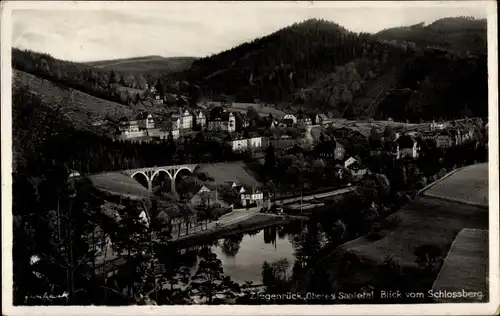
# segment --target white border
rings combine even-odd
[[[374,2],[369,1],[323,2],[245,2],[241,3],[227,2],[132,2],[94,2],[16,1],[14,2],[2,2],[1,31],[1,102],[1,141],[2,219],[2,310],[7,315],[91,315],[96,314],[134,315],[138,314],[147,315],[167,314],[174,315],[216,314],[247,315],[261,314],[266,315],[330,315],[334,314],[351,315],[435,315],[439,314],[456,315],[493,315],[499,306],[499,239],[498,150],[498,123],[497,20],[496,1],[460,1],[448,2],[444,1]],[[312,305],[278,306],[171,306],[161,307],[141,306],[117,307],[12,307],[12,254],[11,173],[12,156],[11,151],[12,146],[11,113],[11,90],[12,72],[10,58],[11,50],[10,46],[12,30],[11,12],[14,9],[58,10],[119,9],[129,9],[137,7],[144,9],[158,9],[167,5],[171,8],[209,8],[219,7],[224,10],[232,9],[236,7],[243,9],[258,6],[285,8],[292,6],[306,8],[313,5],[328,8],[351,7],[392,7],[404,5],[410,7],[455,7],[482,6],[487,9],[488,31],[489,119],[489,194],[490,210],[489,215],[490,227],[489,231],[490,249],[490,303],[480,304],[431,304],[409,305],[335,305],[319,306]]]

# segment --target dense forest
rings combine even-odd
[[[423,119],[458,117],[465,115],[485,116],[487,112],[487,86],[486,21],[465,17],[442,19],[426,26],[421,24],[384,30],[376,34],[350,32],[336,23],[313,19],[286,27],[274,33],[209,57],[194,60],[188,70],[172,73],[166,73],[158,80],[134,70],[132,75],[127,73],[129,67],[117,65],[123,72],[117,72],[109,66],[95,66],[58,60],[46,54],[13,49],[12,54],[13,67],[59,84],[70,87],[100,98],[131,106],[144,99],[142,92],[146,85],[155,85],[164,97],[166,93],[180,95],[213,98],[228,96],[233,100],[243,102],[253,102],[257,100],[274,103],[282,107],[298,104],[301,108],[333,112],[338,116],[353,118],[365,117],[401,119],[415,121]]]
[[[212,56],[196,60],[188,71],[167,76],[165,80],[186,80],[201,86],[206,96],[228,95],[239,101],[248,102],[259,100],[285,105],[298,104],[304,107],[338,112],[340,116],[349,117],[368,116],[372,117],[416,120],[433,118],[462,116],[464,112],[477,116],[485,116],[487,107],[486,21],[466,18],[456,18],[437,21],[426,27],[422,25],[386,30],[375,35],[350,32],[336,23],[313,19],[287,27],[272,34]],[[392,104],[396,102],[399,108],[394,114]],[[457,88],[461,89],[460,95],[456,94]]]

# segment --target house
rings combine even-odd
[[[318,125],[323,125],[321,126],[327,125],[333,122],[332,121],[326,114],[317,114],[315,119],[315,123]]]
[[[315,151],[318,157],[326,163],[333,164],[337,161],[340,161],[344,159],[346,151],[343,145],[335,140],[336,139],[332,139],[324,142],[321,142],[316,146]]]
[[[198,185],[197,190],[190,199],[189,202],[192,206],[197,207],[207,207],[216,203],[218,199],[218,194],[217,189],[212,190],[206,186],[204,185]]]
[[[181,129],[182,125],[181,115],[179,113],[175,113],[171,115],[170,120],[172,125],[170,126],[169,127],[173,130],[177,130]]]
[[[306,115],[299,115],[299,117],[297,119],[297,124],[298,126],[303,128],[304,127],[312,125],[312,121],[310,117]]]
[[[293,114],[285,114],[284,118],[283,116],[283,121],[287,120],[291,120],[292,121],[291,125],[296,124],[297,124],[297,117]]]
[[[251,187],[243,186],[240,191],[241,204],[244,206],[249,206],[254,204],[257,206],[261,206],[263,203],[264,199],[264,195],[262,191],[255,188],[256,187]]]
[[[418,142],[413,136],[406,134],[405,134],[401,136],[395,141],[396,145],[396,159],[401,159],[406,158],[417,159],[419,154],[420,148]]]
[[[153,103],[157,105],[159,104],[163,104],[164,101],[159,94],[154,94],[153,99]]]
[[[454,137],[448,130],[444,130],[440,133],[439,133],[435,139],[436,143],[436,147],[441,148],[448,148],[453,146],[456,144],[454,143],[455,139]]]
[[[362,166],[361,165],[358,160],[352,157],[351,157],[344,162],[344,168],[350,172],[354,181],[358,181],[362,179],[367,172],[367,169]]]
[[[236,125],[235,122],[235,117],[233,113],[227,111],[221,107],[217,107],[210,110],[210,115],[207,121],[207,126],[210,131],[220,131],[235,132]]]
[[[197,111],[195,112],[196,118],[196,124],[202,129],[204,129],[206,127],[207,123],[207,119],[205,113],[202,111]]]
[[[134,119],[130,119],[126,117],[124,117],[119,120],[119,130],[121,133],[121,137],[125,139],[129,139],[134,138],[146,136],[146,132],[144,130],[140,130],[138,121]]]
[[[258,149],[263,148],[263,137],[260,136],[244,138],[245,137],[241,137],[235,136],[237,137],[228,137],[227,141],[233,152],[241,152],[247,150],[254,150]]]
[[[179,129],[185,130],[189,130],[192,129],[193,125],[193,116],[188,109],[179,109],[179,113],[175,113],[172,117],[176,119],[178,118],[179,120]]]
[[[290,118],[285,118],[287,119],[283,119],[279,125],[281,127],[292,128],[296,123],[296,119],[294,120]]]
[[[155,127],[155,121],[152,114],[151,114],[147,112],[142,112],[137,115],[136,119],[138,123],[139,128],[142,129],[151,129]]]

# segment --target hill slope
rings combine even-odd
[[[411,26],[386,29],[375,34],[375,37],[380,40],[397,41],[409,41],[423,47],[437,47],[454,50],[468,51],[474,54],[478,54],[485,53],[487,40],[487,23],[486,19],[476,19],[465,17],[458,17],[454,18],[444,18],[436,21],[426,26],[422,23]]]
[[[446,116],[454,117],[472,111],[472,115],[484,115],[487,110],[487,97],[485,91],[487,84],[486,52],[483,39],[487,38],[484,20],[468,20],[443,19],[425,27],[421,25],[387,30],[374,35],[353,33],[334,23],[315,19],[287,27],[274,33],[213,56],[196,60],[189,70],[165,77],[167,81],[183,80],[200,85],[204,94],[209,96],[228,95],[240,102],[252,102],[256,99],[280,104],[285,107],[290,103],[302,104],[306,110],[312,108],[335,112],[339,116],[354,117],[365,116],[401,118],[415,120]]]
[[[159,56],[146,56],[144,57],[138,57],[134,58],[110,60],[91,62],[87,63],[87,64],[97,68],[110,70],[113,69],[121,73],[130,74],[141,74],[147,77],[157,73],[157,77],[162,73],[169,73],[183,71],[189,68],[196,58],[192,57],[171,57],[167,58]]]
[[[98,98],[74,89],[59,85],[25,72],[13,69],[13,93],[22,89],[26,89],[31,93],[39,97],[43,104],[54,111],[57,111],[63,115],[64,119],[71,123],[76,129],[90,131],[97,131],[101,128],[91,125],[96,121],[104,119],[105,117],[116,118],[126,115],[133,114],[134,110],[125,105],[118,103]]]

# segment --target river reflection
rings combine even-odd
[[[246,234],[242,236],[223,239],[218,240],[215,246],[212,246],[212,250],[222,262],[224,270],[224,274],[230,277],[234,281],[241,284],[247,281],[251,281],[255,284],[262,284],[262,266],[264,261],[270,263],[286,257],[292,266],[295,260],[294,251],[291,240],[293,236],[293,231],[289,225],[280,227],[275,226],[269,227],[251,234]]]

